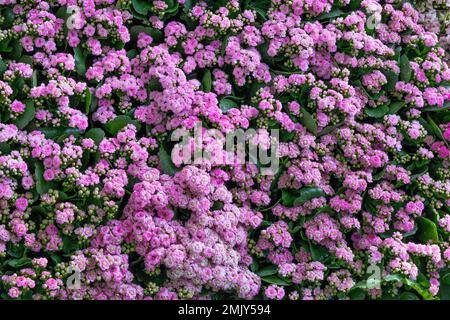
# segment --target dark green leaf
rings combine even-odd
[[[20,60],[21,57],[23,52],[23,48],[18,40],[14,40],[12,44],[11,58],[15,60]]]
[[[6,264],[14,268],[20,268],[31,265],[31,259],[27,257],[23,257],[18,259],[13,259],[6,261]]]
[[[90,88],[86,88],[85,91],[86,98],[85,99],[85,114],[89,114],[91,109],[90,109],[92,102],[92,95],[90,90],[88,89]]]
[[[291,190],[282,190],[282,204],[287,207],[292,207],[297,196],[298,195]]]
[[[77,73],[84,76],[84,75],[86,72],[86,54],[85,54],[80,46],[74,48],[74,56]]]
[[[419,300],[419,299],[414,293],[410,292],[403,292],[400,296],[400,300]]]
[[[389,106],[389,114],[394,114],[399,113],[397,112],[401,110],[400,109],[406,104],[402,101],[394,101],[396,102],[392,102]]]
[[[430,240],[434,242],[438,242],[439,239],[438,236],[437,228],[434,222],[424,217],[419,217],[416,219],[418,230],[416,235],[421,242],[424,243],[428,242]]]
[[[45,180],[43,176],[44,172],[44,168],[42,163],[40,162],[36,162],[35,165],[35,172],[36,186],[36,190],[39,194],[43,194],[47,192],[50,188],[50,184]]]
[[[339,17],[345,14],[342,10],[338,9],[336,9],[329,12],[325,13],[322,14],[317,17],[318,20],[331,20],[331,19]]]
[[[34,70],[32,74],[32,87],[36,87],[38,83],[38,70]]]
[[[316,121],[308,111],[304,108],[301,109],[302,116],[300,119],[301,124],[309,131],[314,135],[317,135],[317,123]]]
[[[353,289],[349,292],[349,296],[351,300],[364,300],[366,293],[363,289],[359,288],[355,288],[357,289]]]
[[[7,70],[7,66],[5,62],[0,58],[0,76]]]
[[[207,69],[204,73],[203,75],[202,82],[202,90],[205,92],[210,92],[212,88],[212,84],[211,71]]]
[[[18,128],[22,129],[26,127],[34,118],[35,114],[35,109],[34,104],[32,100],[27,100],[25,103],[26,107],[23,113],[19,116],[17,118],[14,123],[15,123]]]
[[[160,162],[161,167],[163,172],[164,173],[173,177],[178,170],[178,169],[174,164],[172,161],[171,156],[165,149],[163,146],[160,146],[158,154]]]
[[[129,124],[132,124],[136,126],[137,130],[141,129],[140,128],[140,124],[135,120],[134,120],[128,116],[124,115],[120,115],[106,123],[104,127],[110,134],[115,135],[123,128]]]
[[[399,79],[399,75],[390,70],[388,70],[383,72],[387,79],[386,90],[390,92],[395,91],[395,86]]]
[[[287,281],[276,276],[268,276],[266,277],[262,277],[261,279],[262,281],[270,284],[274,284],[282,286],[287,286],[291,284],[291,282],[289,281]]]
[[[432,106],[424,108],[421,110],[428,112],[437,112],[448,111],[449,108],[450,110],[450,103],[447,103],[443,105],[445,106],[440,107],[438,106]]]
[[[135,41],[137,40],[138,36],[140,33],[144,33],[152,37],[153,40],[157,42],[161,41],[164,37],[162,31],[159,30],[151,27],[148,27],[140,25],[136,25],[130,28],[130,32],[131,38]]]
[[[320,197],[325,195],[324,191],[320,188],[314,187],[305,187],[307,188],[302,188],[300,191],[300,195],[294,200],[293,205],[296,206],[300,206],[306,202],[312,199]]]
[[[78,241],[68,236],[64,236],[62,237],[63,243],[63,249],[62,247],[63,252],[67,255],[71,254],[79,248]]]
[[[257,273],[260,277],[264,277],[274,275],[278,273],[278,267],[274,265],[273,265],[266,267],[259,270]]]
[[[230,99],[226,98],[222,98],[219,104],[222,111],[222,112],[226,113],[229,109],[238,107],[237,103],[234,101]]]
[[[151,6],[152,6],[150,1],[142,0],[132,0],[132,3],[133,7],[139,14],[146,15],[151,8]]]
[[[450,272],[446,273],[446,274],[442,276],[441,283],[448,285],[450,285]]]
[[[369,117],[380,118],[387,114],[389,110],[389,109],[387,105],[382,105],[375,108],[365,108],[365,112]]]
[[[329,255],[330,254],[328,250],[324,247],[319,245],[313,244],[311,241],[309,244],[309,247],[312,259],[315,261],[319,261],[323,262]]]
[[[98,144],[102,141],[105,136],[105,132],[102,129],[98,128],[93,128],[86,132],[85,137],[85,138],[89,138],[93,140],[94,140],[95,143]]]
[[[41,131],[44,134],[47,139],[54,139],[58,138],[62,136],[67,136],[72,135],[77,136],[81,133],[79,129],[72,128],[56,127],[42,127],[37,130]]]
[[[450,285],[441,283],[440,287],[439,288],[439,293],[438,295],[441,300],[450,300]]]
[[[430,115],[428,115],[427,118],[427,122],[432,132],[428,132],[430,133],[434,133],[440,140],[444,140],[442,132],[438,125],[437,125]]]
[[[400,80],[407,83],[411,78],[412,71],[408,57],[406,55],[402,55],[400,58]]]

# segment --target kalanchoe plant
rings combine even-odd
[[[408,2],[397,0],[263,0],[259,1],[125,0],[56,0],[48,1],[2,0],[0,8],[0,299],[318,299],[450,299],[450,70],[446,62],[449,32],[432,24]],[[273,173],[265,175],[262,161],[238,162],[219,140],[207,136],[208,129],[214,129],[223,135],[253,128],[254,132],[247,140],[250,145],[267,151],[276,144],[279,164]],[[171,137],[179,128],[193,134],[201,123],[203,141],[189,140],[189,145],[223,159],[231,157],[231,164],[206,159],[198,163],[183,163]],[[279,140],[270,135],[278,129]]]

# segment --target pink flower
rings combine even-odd
[[[21,197],[17,199],[15,204],[17,209],[21,211],[25,211],[28,206],[28,200],[25,198]]]
[[[8,295],[12,298],[17,298],[19,297],[21,293],[19,289],[16,287],[11,287],[8,291]]]

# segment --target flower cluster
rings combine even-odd
[[[398,0],[264,0],[260,1],[108,0],[0,0],[0,299],[261,299],[291,300],[419,298],[424,299],[450,299],[450,70],[446,61],[450,31],[416,10],[411,3]],[[254,130],[244,138],[253,149],[272,152],[277,165],[271,166],[245,150],[246,162],[238,161],[238,153],[224,148],[225,137],[241,130]],[[192,137],[184,147],[174,142],[173,134],[182,130],[194,136],[200,126],[201,143]],[[180,153],[187,151],[194,157],[199,150],[224,162],[207,158],[185,164]],[[209,134],[214,130],[221,138]]]

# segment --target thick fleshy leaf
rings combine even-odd
[[[226,113],[229,109],[238,107],[237,103],[231,99],[227,98],[222,98],[219,103],[220,107],[222,111],[222,112]]]
[[[93,140],[94,140],[95,143],[98,144],[102,141],[105,136],[105,132],[102,129],[98,128],[93,128],[86,132],[85,137],[85,138],[89,138]]]
[[[416,221],[418,228],[417,234],[416,234],[418,238],[421,242],[426,243],[429,241],[436,242],[439,240],[438,235],[436,224],[432,221],[427,218],[423,217],[417,217]]]
[[[115,118],[106,123],[104,127],[110,134],[115,135],[123,128],[129,124],[133,124],[139,131],[140,127],[140,123],[135,120],[134,120],[128,116],[122,115]]]
[[[376,118],[380,118],[387,114],[389,111],[389,107],[386,105],[382,105],[375,108],[366,107],[365,110],[364,108],[366,114],[370,117]]]
[[[36,111],[32,100],[27,100],[25,103],[26,107],[23,113],[19,116],[17,118],[14,122],[18,128],[22,129],[24,128],[34,119]]]
[[[203,75],[202,82],[202,88],[204,92],[210,92],[212,88],[212,80],[211,71],[207,69],[204,73]]]
[[[404,82],[409,82],[410,78],[411,80],[412,71],[408,57],[406,55],[402,55],[400,58],[400,80]]]

